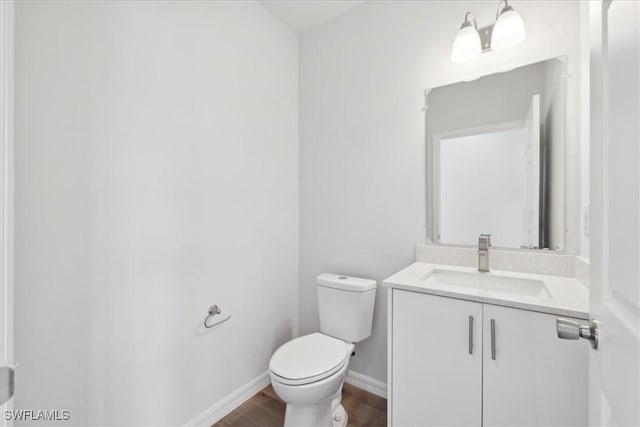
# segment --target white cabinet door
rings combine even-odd
[[[394,289],[392,295],[393,300],[392,353],[392,425],[397,427],[414,426],[480,426],[482,417],[481,409],[482,395],[482,304],[440,297]],[[470,333],[472,338],[472,348],[470,349]]]
[[[557,337],[556,316],[528,311],[489,305],[484,305],[483,376],[483,427],[500,426],[587,426],[588,364],[589,345],[584,340],[576,341],[562,340]],[[492,334],[491,320],[495,325]]]

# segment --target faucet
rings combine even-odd
[[[490,234],[480,234],[478,242],[478,271],[483,272],[489,272],[489,247],[491,247]]]

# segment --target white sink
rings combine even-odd
[[[441,269],[434,269],[424,278],[426,286],[441,285],[457,288],[473,289],[475,290],[479,289],[507,294],[527,296],[541,296],[545,294],[549,297],[551,296],[549,291],[545,285],[544,281],[531,279],[505,276],[488,273],[472,272],[465,272]]]
[[[587,288],[573,277],[569,277],[497,270],[493,270],[487,273],[478,272],[476,268],[465,266],[459,266],[421,262],[416,262],[384,280],[383,286],[393,290],[397,289],[476,302],[530,310],[566,317],[589,319],[589,296]]]

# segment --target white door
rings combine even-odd
[[[482,417],[481,409],[482,395],[482,305],[477,303],[393,289],[392,298],[392,392],[391,425],[398,427],[417,426],[480,426]]]
[[[556,316],[529,311],[484,304],[483,356],[483,426],[541,426],[550,427],[585,426],[587,422],[588,382],[588,345],[583,342],[558,339],[556,329]]]
[[[13,130],[13,23],[14,5],[12,1],[0,1],[0,401],[2,412],[0,416],[0,425],[5,426],[11,423],[5,419],[4,410],[11,409],[12,401],[6,401],[10,395],[12,384],[13,342],[12,338],[13,322],[12,270],[13,226],[12,204],[13,194],[12,166]]]
[[[526,160],[526,189],[525,222],[524,239],[525,245],[532,247],[539,247],[539,227],[540,205],[539,201],[540,195],[540,95],[535,93],[532,97],[525,121],[525,129],[527,133]]]
[[[598,350],[590,351],[589,422],[595,426],[621,425],[640,426],[640,284],[639,265],[640,213],[639,209],[640,183],[640,1],[594,1],[591,5],[592,42],[591,71],[591,235],[590,313],[599,325],[600,340]]]

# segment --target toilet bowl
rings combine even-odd
[[[347,420],[346,413],[340,404],[342,385],[348,369],[350,356],[355,345],[318,333],[314,333],[291,340],[278,349],[271,359],[269,371],[274,391],[287,405],[285,417],[285,426],[324,426],[345,427]]]
[[[331,274],[323,274],[317,277],[318,306],[320,317],[320,331],[293,339],[277,349],[270,360],[269,371],[272,385],[277,395],[287,404],[284,425],[288,427],[346,427],[348,415],[340,403],[342,395],[342,386],[348,370],[349,360],[354,350],[355,344],[370,336],[375,296],[376,281]]]

